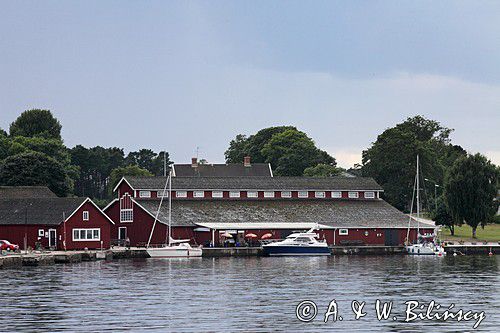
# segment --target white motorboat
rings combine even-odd
[[[197,247],[191,247],[189,239],[184,239],[176,240],[171,237],[172,232],[171,229],[172,195],[171,187],[172,175],[170,171],[163,192],[164,194],[168,183],[169,188],[168,193],[169,204],[168,219],[168,231],[166,244],[161,246],[155,247],[150,244],[154,230],[156,225],[163,200],[163,196],[161,198],[147,245],[147,252],[151,258],[182,258],[201,257],[203,251],[201,246]]]
[[[405,246],[406,252],[410,255],[433,255],[442,256],[447,255],[443,247],[437,243],[435,232],[433,235],[420,235],[420,195],[419,197],[420,190],[419,161],[419,157],[417,154],[416,174],[413,191],[411,206],[410,216],[408,225],[407,236],[407,245]],[[417,231],[417,239],[416,243],[412,244],[409,243],[410,229],[411,226],[413,207],[415,195],[416,193],[416,209]]]
[[[325,255],[331,255],[331,252],[325,240],[321,241],[317,240],[318,235],[314,231],[315,227],[304,233],[295,233],[291,234],[282,241],[270,243],[263,245],[263,251],[265,255],[274,256],[291,256],[306,255],[310,256]]]

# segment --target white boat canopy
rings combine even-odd
[[[299,222],[295,223],[283,222],[262,222],[232,223],[228,222],[226,223],[222,222],[218,223],[216,222],[210,223],[196,223],[197,226],[211,229],[220,230],[264,230],[269,229],[273,230],[278,229],[290,229],[294,230],[301,229],[310,229],[316,226],[320,229],[335,229],[335,227],[319,224],[307,222]]]

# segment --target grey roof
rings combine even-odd
[[[38,198],[57,197],[56,194],[51,191],[48,187],[44,186],[0,186],[0,199],[29,198]]]
[[[230,164],[200,164],[196,167],[194,167],[190,164],[174,164],[175,177],[250,177],[259,176],[272,177],[270,166],[268,163],[254,163],[249,166],[245,166],[240,163],[234,163]]]
[[[63,211],[67,219],[87,198],[57,198],[35,198],[13,199],[0,199],[0,225],[21,225],[25,224],[34,225],[59,225],[63,220]]]
[[[362,177],[346,178],[348,177],[331,177],[323,178],[301,177],[172,177],[172,188],[186,190],[250,190],[382,190],[381,186],[372,178]],[[130,185],[135,189],[163,189],[165,185],[166,177],[128,177],[124,177]]]
[[[312,222],[340,228],[347,227],[392,228],[407,228],[409,218],[386,202],[382,200],[327,200],[307,199],[303,200],[206,200],[200,201],[192,200],[174,201],[172,205],[172,226],[193,226],[199,223],[217,222],[222,223],[241,223],[264,222],[274,223],[283,222]],[[153,215],[157,212],[159,200],[150,200],[144,199],[136,201]],[[168,222],[168,204],[163,203],[158,219],[164,223]],[[412,220],[412,227],[417,226]]]

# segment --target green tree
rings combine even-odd
[[[499,175],[498,168],[480,154],[475,154],[457,159],[446,175],[445,184],[445,197],[446,203],[454,219],[461,221],[465,221],[472,229],[472,237],[476,239],[476,231],[478,224],[483,226],[490,220],[495,213],[498,204],[495,200],[497,193],[497,187]]]
[[[399,209],[408,211],[412,193],[413,183],[416,171],[415,162],[417,153],[420,157],[421,170],[425,178],[431,179],[438,184],[443,183],[445,171],[457,157],[466,154],[461,147],[450,145],[449,135],[452,130],[444,127],[438,122],[420,116],[416,116],[384,131],[370,147],[362,153],[362,162],[361,175],[373,177],[384,189],[385,199]]]
[[[263,129],[248,137],[240,134],[230,144],[228,149],[225,153],[227,163],[242,163],[244,156],[250,156],[253,163],[270,163],[276,175],[283,176],[302,176],[304,171],[308,167],[313,167],[320,163],[335,166],[336,164],[335,159],[325,152],[316,147],[313,140],[304,133],[291,126],[281,126]]]
[[[8,135],[6,131],[1,128],[0,129],[0,138],[3,137],[7,137]]]
[[[449,229],[452,236],[455,234],[455,221],[449,210],[443,197],[439,197],[437,200],[437,208],[433,213],[433,220],[435,221],[436,225],[441,225],[446,227]]]
[[[341,173],[342,169],[336,167],[331,165],[325,164],[319,164],[313,167],[309,167],[304,170],[304,176],[311,177],[330,177],[339,175]]]
[[[124,167],[120,167],[113,169],[110,176],[109,191],[111,193],[113,189],[121,178],[125,176],[153,176],[153,174],[147,170],[139,167],[140,166],[134,165],[129,165]]]
[[[52,114],[49,110],[35,109],[31,109],[23,112],[10,126],[9,132],[12,137],[18,136],[31,137],[38,137],[58,139],[61,140],[61,125],[57,119]]]
[[[11,156],[3,160],[0,165],[0,184],[10,186],[27,186],[42,185],[47,186],[55,193],[59,196],[65,196],[71,192],[73,184],[71,179],[62,164],[45,154],[37,152],[27,152]]]
[[[159,176],[164,174],[164,154],[166,158],[167,170],[168,172],[168,168],[172,163],[170,160],[168,152],[161,152],[157,154],[153,150],[149,149],[141,149],[135,152],[130,152],[127,156],[125,160],[125,165],[136,165],[151,172],[154,176],[155,175]]]

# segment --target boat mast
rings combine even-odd
[[[165,194],[165,193],[169,179],[167,177],[167,181],[165,183],[163,191],[157,212],[156,213],[155,218],[151,232],[146,247],[149,248],[152,237],[158,218],[163,201]],[[169,197],[170,199],[170,194],[172,193],[169,193]]]
[[[170,246],[171,242],[171,225],[172,199],[172,173],[170,169],[169,176],[169,197],[168,195],[169,201],[168,221],[168,246]]]
[[[417,153],[417,157],[416,176],[416,201],[417,206],[416,210],[417,222],[417,237],[418,239],[419,231],[419,223],[420,213],[420,209],[419,190],[420,192],[419,183],[419,156]]]

